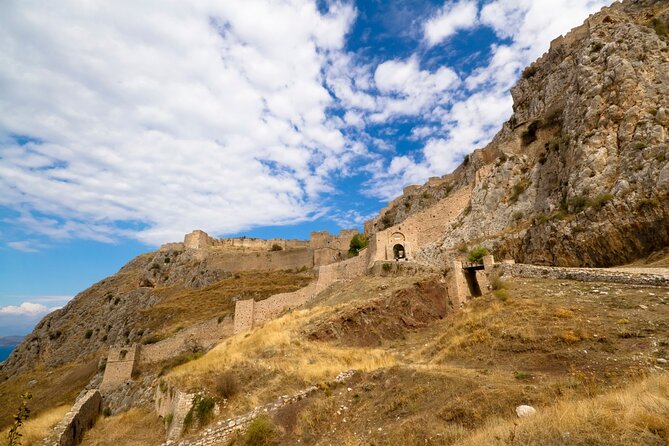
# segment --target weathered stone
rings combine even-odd
[[[516,413],[519,418],[522,418],[532,416],[536,414],[536,410],[534,407],[527,405],[521,405],[516,407]]]

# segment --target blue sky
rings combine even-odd
[[[105,2],[62,1],[56,10],[45,2],[11,0],[0,3],[0,335],[26,333],[35,321],[99,279],[113,273],[133,257],[199,228],[218,236],[308,238],[309,231],[359,227],[405,187],[453,170],[467,153],[486,144],[512,112],[509,90],[525,66],[546,51],[551,40],[577,25],[610,0],[525,0],[283,1]]]

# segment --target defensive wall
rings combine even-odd
[[[136,343],[135,345],[124,347],[115,346],[110,348],[104,373],[102,382],[100,385],[100,391],[104,393],[113,389],[131,380],[139,359],[140,346]]]
[[[184,352],[191,351],[208,350],[223,339],[233,334],[233,323],[231,317],[227,317],[221,320],[214,318],[194,325],[184,329],[169,337],[153,344],[144,345],[139,356],[139,364],[152,363],[165,360]]]
[[[236,272],[255,270],[276,270],[310,268],[338,262],[346,258],[351,240],[354,235],[358,234],[358,230],[341,230],[338,235],[329,234],[327,231],[311,232],[309,241],[299,240],[271,239],[267,240],[254,238],[215,238],[200,230],[196,230],[185,236],[183,243],[169,243],[161,246],[160,250],[177,249],[184,249],[193,250],[203,256],[208,256],[210,261],[225,271]],[[215,252],[215,256],[207,255]]]
[[[102,409],[102,398],[99,390],[89,390],[81,396],[54,429],[52,433],[42,443],[43,446],[73,446],[81,443],[85,431],[91,428],[94,424]]]
[[[373,261],[384,260],[396,260],[395,246],[400,245],[404,251],[404,258],[411,260],[417,250],[429,244],[437,241],[443,236],[446,226],[451,223],[466,209],[469,204],[472,187],[463,187],[444,198],[432,206],[410,216],[401,223],[381,231],[369,235]]]
[[[234,333],[238,333],[252,329],[252,328],[277,317],[283,312],[303,305],[322,291],[334,283],[341,280],[348,280],[365,275],[370,263],[370,249],[365,249],[357,256],[341,262],[320,266],[318,270],[318,278],[308,285],[294,292],[278,294],[257,302],[252,299],[244,300],[236,302],[234,322]]]

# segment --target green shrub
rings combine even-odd
[[[103,409],[102,414],[104,417],[108,417],[112,415],[112,410],[108,406]]]
[[[591,49],[591,53],[599,52],[604,46],[604,44],[600,42],[596,42],[592,45]]]
[[[577,213],[582,211],[587,205],[587,198],[583,196],[578,196],[570,199],[568,203],[569,203],[569,207],[573,213]]]
[[[479,246],[474,248],[468,253],[467,260],[473,263],[482,263],[483,261],[483,257],[489,255],[489,251],[483,246]]]
[[[156,334],[151,335],[143,339],[142,340],[142,344],[147,345],[156,343],[163,339],[162,338],[162,337]]]
[[[613,200],[614,198],[613,194],[607,193],[603,193],[594,198],[590,203],[591,207],[597,210],[601,209],[605,204]]]
[[[209,397],[203,396],[198,400],[194,406],[195,413],[198,420],[201,426],[207,423],[212,418],[213,414],[213,410],[216,404],[214,399]]]
[[[265,416],[259,416],[250,423],[244,437],[244,441],[247,446],[265,446],[271,444],[276,432],[276,428],[270,419]]]
[[[358,255],[359,251],[367,247],[369,242],[367,238],[364,234],[357,234],[352,237],[349,246],[349,253],[352,255]]]
[[[170,413],[166,415],[164,421],[166,427],[168,427],[172,424],[174,416],[174,414],[172,413]]]
[[[657,208],[661,207],[661,205],[660,201],[656,198],[647,198],[639,200],[638,206],[640,209],[647,208]]]
[[[92,329],[87,329],[85,333],[85,339],[90,339],[92,337],[93,331]]]
[[[653,28],[658,35],[662,37],[666,37],[669,33],[669,31],[666,24],[663,22],[658,18],[653,18],[650,24],[654,27]]]
[[[28,408],[27,403],[32,398],[32,394],[28,393],[25,393],[20,396],[22,401],[17,411],[13,417],[14,421],[10,429],[9,429],[7,438],[9,446],[20,446],[22,434],[19,431],[25,421],[29,418],[31,410]]]
[[[271,246],[270,251],[282,251],[283,249],[284,248],[280,245],[275,243]]]
[[[382,266],[383,271],[388,272],[391,270],[393,264],[385,262],[387,263],[383,263]]]
[[[511,203],[515,203],[518,199],[521,194],[527,189],[528,185],[529,184],[525,181],[521,181],[513,186],[512,191],[512,193],[509,199]]]
[[[521,211],[517,211],[513,213],[512,217],[514,221],[518,221],[522,219],[524,216],[523,212]]]

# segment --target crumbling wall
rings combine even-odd
[[[209,263],[222,270],[232,272],[238,272],[256,270],[270,270],[274,271],[279,270],[309,268],[314,267],[314,257],[313,250],[309,248],[275,251],[251,252],[222,252],[209,259]]]
[[[179,438],[182,433],[185,419],[192,406],[195,394],[183,392],[176,388],[169,386],[166,382],[161,382],[156,390],[155,399],[155,410],[159,417],[161,417],[166,425],[167,440],[174,440]]]
[[[99,389],[103,392],[110,390],[126,382],[131,380],[139,360],[140,346],[136,344],[132,346],[120,347],[110,347],[105,370],[102,382]]]
[[[537,266],[535,265],[502,263],[504,264],[494,266],[500,274],[516,277],[541,278],[546,278],[564,280],[574,280],[588,282],[602,282],[643,285],[658,286],[665,286],[669,285],[669,276],[659,273],[654,273],[650,270],[643,272],[627,272],[620,269],[586,268],[558,267]]]
[[[58,424],[51,435],[42,442],[43,446],[73,446],[81,443],[85,431],[93,426],[101,411],[102,405],[102,397],[99,391],[94,389],[88,391],[76,401],[72,408]]]

